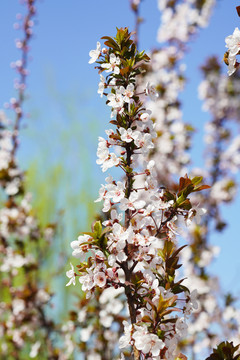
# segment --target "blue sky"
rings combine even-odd
[[[109,120],[109,110],[97,94],[98,75],[93,66],[88,64],[90,50],[95,48],[97,40],[106,35],[114,36],[116,27],[128,26],[132,30],[134,26],[134,17],[130,9],[128,0],[94,0],[90,1],[68,0],[44,0],[38,2],[37,24],[34,28],[34,38],[31,43],[31,51],[30,76],[28,80],[28,87],[29,99],[26,104],[26,108],[33,116],[24,123],[28,126],[22,130],[22,144],[19,156],[21,162],[25,167],[34,158],[41,159],[41,147],[48,148],[49,156],[54,157],[58,153],[66,152],[58,142],[59,137],[58,132],[68,132],[75,121],[80,123],[81,132],[87,131],[82,149],[83,154],[90,153],[90,163],[94,169],[94,173],[100,184],[104,178],[95,163],[95,156],[97,136],[103,134]],[[201,112],[201,103],[198,99],[197,92],[197,87],[201,78],[199,67],[209,55],[216,54],[222,58],[225,51],[225,37],[231,34],[236,26],[240,26],[240,19],[237,15],[235,8],[240,1],[218,0],[216,8],[209,27],[202,30],[190,47],[186,58],[188,83],[182,99],[184,103],[184,119],[188,122],[193,122],[198,131],[194,141],[195,147],[194,154],[200,166],[202,162],[201,151],[202,147],[201,138],[204,123],[208,118],[208,114]],[[17,0],[1,0],[0,5],[0,36],[1,56],[0,77],[1,81],[0,92],[0,105],[14,96],[13,85],[14,72],[8,64],[17,59],[19,55],[14,45],[14,39],[19,36],[18,31],[13,29],[16,13],[21,12],[23,8]],[[218,261],[213,265],[213,271],[221,272],[222,280],[225,288],[230,289],[238,277],[240,266],[238,257],[228,250],[238,240],[239,196],[236,205],[226,208],[225,213],[231,224],[223,235],[215,236],[213,240],[215,244],[219,244],[223,249]],[[156,36],[160,21],[160,14],[157,8],[157,0],[145,0],[140,11],[145,20],[140,29],[140,49],[151,49],[157,46]],[[85,175],[81,168],[80,159],[77,148],[69,157],[70,164],[74,163],[74,172],[70,172],[76,179],[69,179],[70,184],[81,183]],[[74,113],[69,119],[69,112],[63,112],[62,103],[71,105]],[[72,135],[72,143],[82,139],[83,134],[79,134],[76,129]],[[89,127],[92,122],[97,124],[98,133],[88,134]],[[90,185],[95,198],[98,191],[98,187],[95,181]]]

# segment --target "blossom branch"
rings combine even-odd
[[[190,178],[180,178],[178,193],[174,194],[167,190],[158,191],[153,161],[146,161],[149,153],[154,146],[152,140],[156,135],[152,121],[149,116],[150,112],[144,107],[136,89],[136,77],[142,73],[142,66],[150,59],[142,52],[138,52],[127,28],[118,30],[115,38],[104,36],[105,44],[109,49],[102,48],[98,42],[96,50],[90,51],[90,63],[96,62],[100,73],[99,94],[107,97],[107,104],[112,110],[110,123],[116,126],[115,130],[106,130],[107,140],[100,136],[97,154],[98,158],[97,162],[104,172],[115,166],[123,168],[125,175],[124,182],[116,181],[109,175],[106,179],[106,184],[101,186],[98,201],[103,201],[103,213],[111,212],[111,218],[102,223],[98,221],[93,224],[91,233],[86,233],[71,243],[74,256],[80,259],[79,278],[83,291],[87,291],[87,297],[91,297],[95,288],[122,287],[123,281],[130,315],[130,323],[124,322],[124,334],[119,341],[121,349],[132,345],[134,360],[150,356],[152,360],[162,356],[170,360],[173,353],[177,355],[176,339],[186,327],[184,318],[169,319],[168,314],[180,312],[188,314],[195,305],[191,305],[193,299],[186,288],[180,285],[182,281],[175,282],[175,271],[180,267],[178,255],[182,248],[176,249],[175,241],[177,216],[187,217],[191,206],[188,196],[192,192],[200,191],[209,187],[204,185],[200,186],[201,177]],[[148,82],[142,92],[153,99],[158,97],[153,86]],[[145,186],[135,186],[135,174],[138,167],[143,167],[141,180]],[[186,295],[186,306],[180,310],[177,305],[179,293]],[[75,284],[75,273],[73,269],[66,273],[70,279],[67,285]],[[120,157],[109,149],[121,146]],[[89,249],[92,253],[87,263],[83,261]],[[106,79],[102,76],[103,71],[109,73]],[[124,225],[120,224],[124,216]],[[109,84],[110,92],[106,92]],[[101,225],[107,226],[104,230]]]

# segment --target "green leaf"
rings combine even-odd
[[[167,201],[169,201],[173,200],[175,203],[176,199],[176,195],[172,193],[167,190],[167,191],[164,192],[164,197],[165,197]]]
[[[192,207],[191,203],[189,199],[187,199],[185,200],[178,205],[178,207],[184,210],[190,210]]]
[[[93,224],[94,238],[97,239],[101,237],[102,230],[102,226],[101,221],[97,221]]]
[[[203,178],[202,176],[197,176],[192,179],[191,180],[192,184],[197,185],[200,183],[201,183],[201,182]]]

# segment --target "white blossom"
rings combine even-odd
[[[70,262],[71,268],[71,269],[66,272],[66,276],[70,279],[68,283],[65,285],[67,286],[71,285],[73,283],[74,286],[76,282],[75,277],[76,277],[73,265]]]
[[[101,46],[100,42],[97,42],[97,46],[95,50],[91,50],[89,53],[89,56],[92,58],[89,60],[89,64],[91,64],[95,62],[99,57],[101,53]]]
[[[120,65],[120,61],[119,57],[115,57],[117,56],[113,53],[110,54],[109,63],[105,63],[101,64],[101,67],[105,69],[107,73],[108,72],[113,71],[114,73],[114,74],[118,75],[120,72],[120,68],[117,66]]]

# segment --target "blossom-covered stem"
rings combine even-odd
[[[126,143],[125,147],[126,153],[126,185],[125,196],[128,200],[132,191],[132,186],[133,172],[128,170],[132,169],[131,168],[131,159],[133,152],[129,143]],[[135,298],[129,285],[125,286],[125,293],[127,300],[129,311],[131,323],[132,325],[136,323],[136,315]],[[128,266],[128,262],[127,261],[120,264],[125,274],[126,284],[131,283],[131,276],[132,274]],[[132,209],[126,209],[125,214],[125,228],[129,227],[132,216]],[[140,360],[140,353],[134,345],[133,347],[134,360]],[[135,44],[137,44],[137,32],[135,35]],[[129,118],[128,123],[130,129],[131,122]],[[126,254],[128,251],[126,243]]]
[[[147,160],[150,150],[154,148],[153,140],[156,136],[153,122],[150,118],[151,112],[143,106],[143,102],[139,94],[149,95],[153,100],[157,97],[155,87],[148,82],[141,91],[137,91],[136,79],[144,70],[145,63],[149,61],[149,57],[143,52],[138,52],[127,28],[117,29],[116,38],[104,37],[107,48],[101,49],[101,45],[98,41],[96,50],[90,51],[90,63],[96,62],[100,73],[99,94],[107,96],[106,104],[112,108],[110,123],[116,128],[106,130],[107,140],[100,136],[97,153],[97,163],[101,165],[104,172],[114,166],[124,169],[124,181],[115,181],[111,175],[106,178],[106,184],[100,187],[98,201],[104,200],[103,213],[111,213],[105,222],[97,221],[92,225],[92,232],[79,236],[77,241],[72,242],[73,255],[80,259],[79,270],[79,280],[88,299],[97,287],[107,289],[113,287],[119,290],[124,288],[130,316],[130,323],[123,320],[124,334],[119,340],[119,348],[131,348],[135,360],[148,358],[155,360],[161,358],[172,360],[178,355],[177,342],[187,327],[184,317],[179,318],[176,312],[182,312],[185,317],[196,307],[195,294],[191,295],[186,287],[182,286],[180,281],[175,280],[176,270],[181,266],[178,262],[181,248],[177,248],[174,239],[177,234],[175,222],[178,216],[187,217],[192,206],[188,197],[190,193],[209,188],[205,185],[198,186],[203,178],[197,176],[190,180],[187,175],[180,179],[177,194],[165,189],[160,191],[156,181],[155,162]],[[75,284],[76,274],[72,265],[67,275],[70,279],[67,285]],[[135,172],[144,174],[139,178],[139,184],[135,183]],[[182,305],[178,306],[178,294],[184,294],[186,304],[183,304],[183,296],[179,297]],[[91,254],[85,263],[84,258],[89,249]],[[102,74],[104,70],[109,74],[105,79]],[[111,148],[116,149],[116,153],[110,152]],[[173,318],[168,316],[172,313],[176,314]]]

